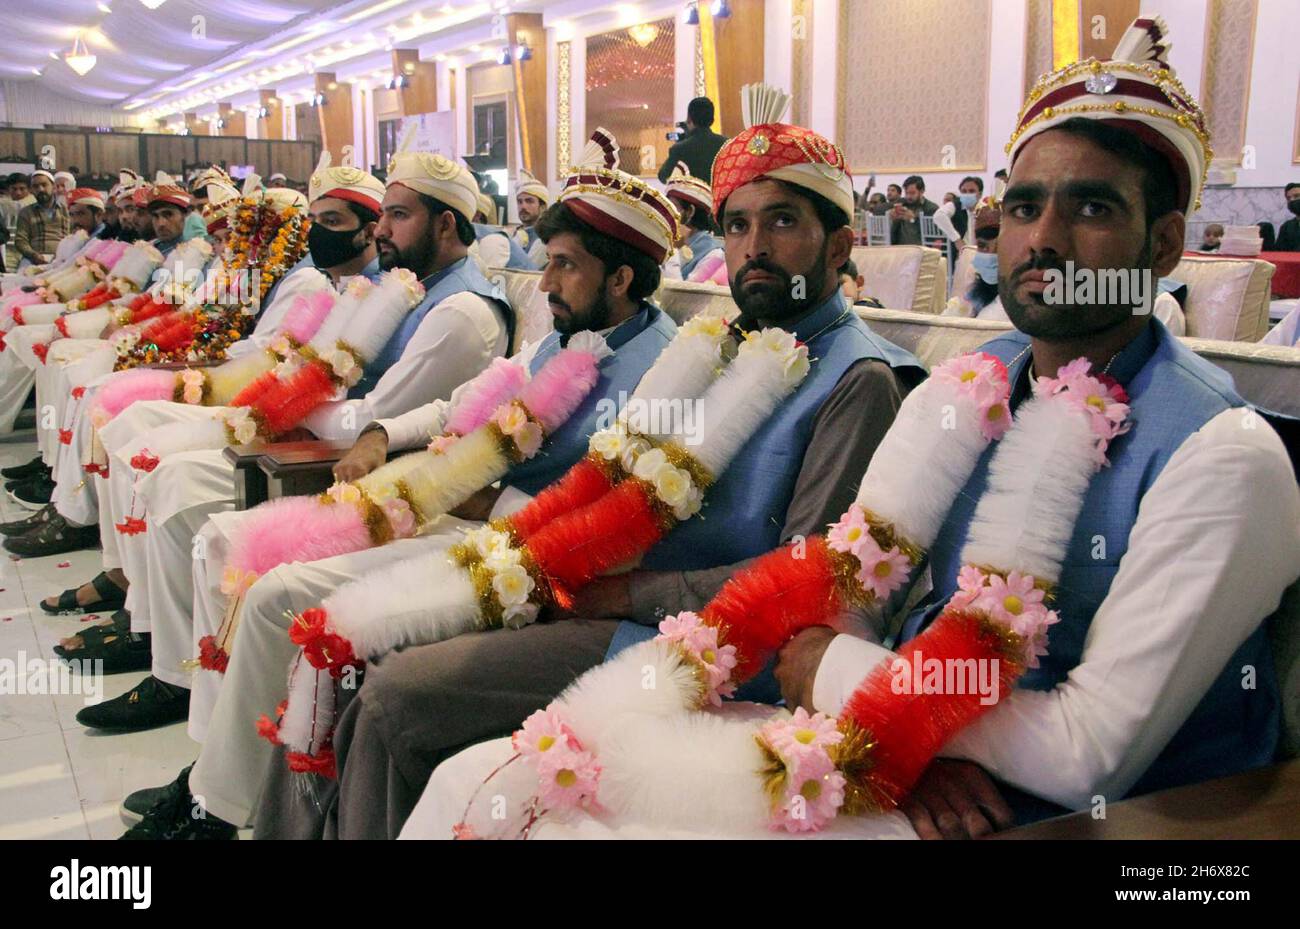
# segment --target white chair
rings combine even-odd
[[[1219,257],[1184,256],[1169,277],[1188,284],[1188,295],[1184,307],[1188,337],[1231,341],[1256,342],[1265,335],[1269,327],[1270,283],[1276,268],[1271,263],[1259,259]]]
[[[891,239],[891,225],[888,215],[883,215],[867,214],[867,246],[889,246]]]
[[[965,243],[959,250],[953,267],[953,271],[949,284],[948,294],[949,298],[956,296],[964,296],[970,289],[977,277],[973,263],[974,256],[979,250],[974,246]]]
[[[936,250],[913,245],[893,245],[881,247],[858,247],[853,249],[852,258],[864,280],[862,294],[877,300],[887,307],[933,314],[940,312],[945,301],[945,271],[941,254]]]

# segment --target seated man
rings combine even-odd
[[[513,359],[534,373],[578,331],[601,333],[614,355],[601,364],[597,385],[570,419],[548,439],[541,454],[510,469],[499,490],[486,489],[456,513],[476,520],[515,506],[555,480],[587,452],[587,442],[611,403],[632,390],[676,332],[671,319],[646,299],[659,285],[659,266],[671,235],[664,218],[673,215],[663,198],[643,186],[648,201],[636,208],[594,191],[583,199],[604,204],[621,235],[610,234],[580,217],[570,201],[549,208],[538,225],[551,255],[541,283],[554,317],[555,331]],[[286,605],[302,608],[350,580],[434,546],[445,547],[459,520],[448,519],[434,525],[434,533],[308,564],[286,564],[269,572],[249,588],[226,674],[198,672],[199,697],[190,708],[190,734],[206,746],[192,772],[183,772],[180,784],[203,796],[208,815],[205,823],[172,822],[151,816],[134,831],[146,836],[233,834],[231,823],[244,824],[252,812],[271,750],[250,725],[259,713],[270,713],[283,694],[284,669],[296,650],[287,635]],[[375,420],[334,470],[343,481],[358,478],[383,463],[389,450],[418,448],[428,442],[430,430],[449,405],[440,400],[402,415]],[[200,533],[208,558],[195,564],[194,610],[197,636],[215,631],[223,605],[213,597],[228,539],[246,514],[224,513],[210,520]],[[143,798],[132,796],[124,806],[142,814]],[[635,229],[656,231],[650,240]]]
[[[1172,271],[1182,254],[1186,216],[1195,210],[1209,147],[1201,113],[1178,121],[1185,108],[1166,95],[1163,59],[1118,72],[1161,96],[1142,96],[1159,111],[1155,119],[1122,118],[1084,84],[1095,75],[1090,62],[1077,63],[1052,76],[1045,94],[1023,111],[1011,147],[1012,168],[999,243],[1001,301],[1018,329],[982,348],[1007,364],[1013,409],[1030,397],[1032,377],[1049,377],[1080,355],[1127,392],[1129,431],[1112,438],[1102,467],[1087,485],[1055,587],[1058,622],[1047,630],[1046,654],[992,710],[942,745],[947,761],[934,761],[904,807],[917,834],[927,838],[968,836],[1105,801],[1239,772],[1273,762],[1278,739],[1279,693],[1264,622],[1300,571],[1300,497],[1290,462],[1278,437],[1238,396],[1228,375],[1183,346],[1160,322],[1128,305],[1062,305],[1045,302],[1043,272],[1071,262],[1091,270],[1136,269],[1155,276]],[[868,670],[889,653],[882,645],[814,627],[797,634],[781,651],[777,673],[788,704],[837,716]],[[927,553],[931,588],[901,627],[904,643],[924,630],[959,590],[958,572],[977,506],[993,489],[990,446],[980,456]],[[508,748],[483,746],[437,771],[409,831],[414,836],[447,835],[470,795]],[[869,837],[899,833],[891,817],[862,817],[845,822],[836,834]],[[585,836],[610,831],[583,815],[577,828]],[[1032,546],[1035,528],[1007,520]],[[1147,142],[1153,129],[1163,138],[1159,150]]]
[[[840,292],[837,270],[851,254],[852,182],[837,146],[807,130],[777,122],[779,113],[750,128],[724,146],[717,163],[732,166],[714,175],[714,206],[724,231],[732,291],[743,328],[778,327],[794,334],[817,360],[801,384],[752,435],[708,492],[705,517],[681,523],[644,556],[637,571],[597,581],[579,594],[575,613],[520,629],[477,632],[388,655],[370,670],[364,684],[339,718],[334,744],[339,769],[338,790],[317,790],[320,807],[305,799],[280,757],[274,758],[254,823],[257,836],[337,835],[342,838],[396,836],[436,763],[464,745],[509,731],[556,695],[575,674],[600,662],[606,654],[644,637],[663,610],[690,609],[712,595],[735,567],[785,539],[812,531],[845,507],[855,491],[848,464],[869,460],[907,390],[923,376],[914,357],[876,335],[849,309]],[[260,608],[268,616],[310,604],[278,597]],[[560,203],[576,199],[585,211],[589,201],[583,185],[571,178]],[[768,158],[755,156],[771,138],[790,136],[804,143],[773,147]],[[755,692],[776,697],[770,677]]]
[[[66,421],[61,415],[48,429],[62,433],[53,465],[54,486],[44,488],[45,498],[32,498],[31,507],[39,510],[28,523],[0,525],[0,531],[14,536],[40,530],[23,553],[30,558],[93,546],[100,538],[96,526],[101,515],[98,498],[99,484],[86,478],[84,467],[90,456],[92,427],[88,417],[90,402],[69,403],[69,395],[77,386],[92,390],[113,367],[117,359],[112,343],[104,338],[93,340],[62,340],[55,343],[41,372],[51,383],[47,392],[39,375],[36,380],[38,403],[50,403],[62,411],[62,404],[69,404],[71,412]],[[264,349],[269,343],[294,294],[314,292],[330,286],[327,278],[311,266],[308,254],[307,264],[281,273],[259,303],[261,310],[246,345]],[[266,203],[281,211],[290,209],[306,211],[307,201],[295,191],[273,189],[265,193]],[[239,204],[232,196],[210,211],[209,221],[215,238],[221,240],[231,211]],[[213,255],[204,270],[207,283],[216,285],[221,259]],[[229,348],[232,357],[250,349],[237,342]],[[154,195],[136,190],[131,197],[145,203]],[[94,595],[89,584],[82,586],[79,597]],[[156,293],[165,283],[158,279],[149,288]],[[147,211],[137,211],[151,224]],[[183,258],[185,250],[173,254]],[[81,604],[93,601],[78,599]]]
[[[43,169],[38,169],[31,174],[29,181],[30,191],[36,202],[22,208],[18,214],[14,246],[21,258],[20,269],[30,265],[43,265],[52,258],[58,243],[69,232],[69,221],[66,208],[55,199],[53,174]]]
[[[521,169],[515,184],[516,207],[520,224],[514,233],[514,237],[536,267],[540,268],[545,265],[547,255],[545,243],[541,239],[536,227],[541,214],[551,203],[553,198],[546,186],[526,170]]]
[[[722,262],[724,258],[721,239],[716,235],[717,229],[711,216],[712,190],[707,183],[690,175],[684,163],[679,163],[669,177],[665,192],[678,208],[682,221],[683,240],[672,252],[665,266],[667,279],[696,280],[692,275],[705,262]]]
[[[433,399],[444,399],[507,350],[513,317],[501,293],[478,273],[466,256],[472,179],[462,167],[450,178],[436,177],[446,160],[430,165],[419,155],[399,156],[385,192],[382,217],[377,217],[379,182],[351,167],[328,167],[312,176],[314,223],[308,239],[317,261],[347,262],[358,272],[370,262],[372,227],[384,270],[406,266],[425,281],[426,293],[346,399],[327,403],[308,414],[304,425],[314,436],[331,439],[354,438],[364,423],[404,413]],[[78,718],[84,725],[122,730],[145,728],[185,718],[188,710],[190,675],[181,665],[195,656],[189,607],[195,598],[190,575],[195,536],[213,513],[234,508],[233,471],[219,449],[166,455],[154,470],[133,484],[128,463],[131,440],[143,422],[155,427],[158,413],[188,414],[193,409],[152,402],[133,405],[102,431],[105,447],[116,453],[110,471],[109,513],[113,524],[133,506],[148,513],[149,530],[130,539],[114,538],[131,585],[128,603],[132,630],[158,634],[108,643],[115,654],[134,645],[138,661],[156,672],[124,698],[90,707]],[[114,657],[87,651],[82,657]]]
[[[166,257],[183,239],[187,216],[192,204],[192,196],[182,188],[172,183],[158,183],[152,188],[147,205],[148,212],[153,224],[154,234],[153,244]]]
[[[496,223],[497,205],[490,195],[481,191],[478,194],[473,224],[476,240],[477,257],[485,272],[492,268],[507,268],[513,270],[536,270],[536,265],[528,256],[521,244]]]

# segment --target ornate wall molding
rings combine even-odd
[[[560,180],[567,175],[572,164],[571,147],[571,59],[572,45],[570,41],[556,42],[557,69],[556,74],[556,152],[555,177]]]

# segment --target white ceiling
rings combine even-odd
[[[211,63],[248,44],[281,33],[306,16],[343,5],[337,0],[168,0],[156,10],[150,10],[138,0],[3,0],[4,54],[0,58],[0,79],[37,81],[52,92],[98,105],[113,105],[183,77],[188,71]],[[85,77],[76,75],[62,60],[51,60],[50,54],[67,52],[80,32],[98,62]],[[96,3],[107,5],[112,12],[103,13]]]

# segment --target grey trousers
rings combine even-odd
[[[615,620],[565,620],[531,625],[520,630],[497,630],[467,634],[447,641],[395,652],[367,668],[363,682],[339,716],[334,738],[339,781],[288,772],[282,747],[275,748],[255,817],[255,838],[396,838],[422,793],[435,767],[444,759],[479,741],[510,735],[531,713],[544,707],[578,676],[602,661],[619,622]]]

